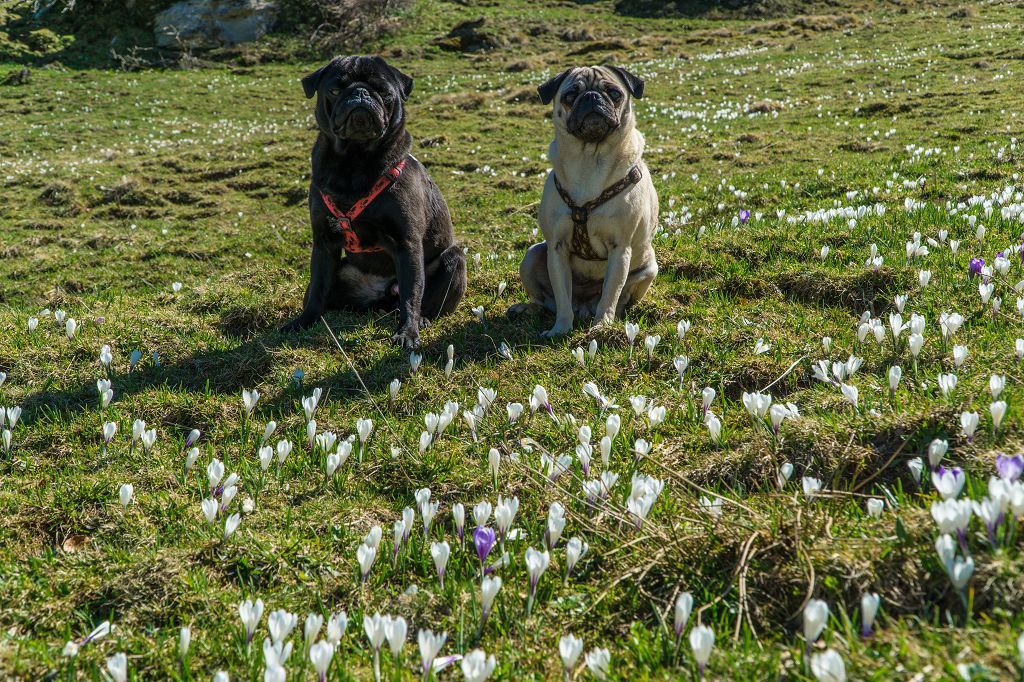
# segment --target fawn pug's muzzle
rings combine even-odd
[[[619,118],[617,110],[608,97],[599,91],[595,90],[589,90],[576,97],[573,102],[566,123],[567,131],[575,137],[587,143],[596,143],[602,141],[619,126]]]

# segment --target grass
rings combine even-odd
[[[1014,541],[994,552],[976,518],[967,537],[976,565],[966,611],[936,557],[931,484],[916,485],[906,464],[937,438],[950,439],[949,461],[968,470],[967,497],[982,498],[995,453],[1021,450],[1021,368],[1013,347],[1022,325],[1012,285],[1022,277],[1019,257],[996,283],[1000,312],[982,304],[967,262],[1020,242],[1021,98],[1015,86],[1022,56],[1012,3],[988,3],[975,13],[934,2],[860,10],[855,21],[643,19],[614,15],[609,5],[516,1],[496,4],[424,3],[379,50],[417,80],[409,108],[417,154],[441,187],[470,256],[470,293],[460,311],[425,330],[419,373],[388,342],[395,319],[334,314],[308,333],[285,337],[274,330],[298,311],[307,278],[310,237],[305,208],[312,116],[297,81],[317,63],[121,73],[98,69],[35,68],[30,85],[2,86],[0,290],[0,404],[24,408],[0,473],[0,667],[9,678],[98,679],[107,656],[123,650],[137,679],[208,679],[221,668],[240,680],[262,675],[265,618],[250,654],[244,644],[236,604],[249,597],[300,614],[346,609],[351,620],[330,679],[369,677],[371,657],[360,619],[379,610],[449,634],[445,654],[482,648],[498,657],[497,679],[558,678],[557,638],[566,631],[611,650],[614,679],[685,679],[695,673],[688,645],[675,649],[671,604],[682,590],[694,593],[695,616],[718,634],[706,675],[713,679],[807,679],[800,612],[808,597],[825,599],[833,613],[820,643],[840,651],[851,679],[1012,679],[1016,668],[1022,557]],[[545,316],[510,323],[503,310],[524,297],[516,266],[534,234],[551,126],[533,88],[561,67],[609,58],[646,78],[647,94],[636,106],[662,208],[658,282],[628,318],[642,330],[632,351],[622,329],[577,328],[567,339],[544,343]],[[472,552],[456,548],[450,509],[500,495],[522,501],[495,611],[478,638],[479,582]],[[572,418],[602,437],[606,415],[581,389],[587,380],[618,400],[622,426],[610,463],[621,479],[607,506],[593,510],[583,501],[579,463],[553,483],[542,472],[541,453],[571,454],[577,441]],[[376,423],[366,451],[325,482],[322,453],[308,452],[300,398],[321,387],[317,426],[347,437],[366,416]],[[443,590],[438,585],[419,521],[396,569],[390,563],[390,527],[424,486],[442,503],[431,537],[454,545]],[[256,503],[227,542],[202,519],[206,464],[215,456],[242,478],[234,512],[247,497]],[[900,293],[910,295],[903,316],[926,316],[925,345],[914,367],[904,331],[900,344],[856,341],[864,310],[886,323]],[[459,417],[425,454],[416,448],[426,415],[453,399],[470,410],[482,385],[498,392],[475,442]],[[549,505],[558,500],[569,521],[527,618],[524,551],[541,543]],[[746,414],[740,396],[768,386],[776,402],[794,402],[801,416],[783,423],[778,439]],[[434,44],[459,21],[480,16],[502,46],[486,54],[463,54]],[[857,410],[810,370],[815,360],[841,361],[862,356]],[[623,509],[634,469],[666,481],[648,520],[635,532]],[[270,419],[296,447],[284,465],[260,476],[256,442]],[[508,425],[506,402],[527,402],[535,384],[545,385],[559,423],[540,413]],[[373,524],[383,527],[382,554],[365,585],[359,582],[355,551]],[[715,387],[725,443],[714,446],[698,415],[702,387]],[[957,371],[937,325],[944,310],[965,315],[955,339],[970,355]],[[1007,415],[997,435],[988,416],[990,374],[1006,375]],[[101,414],[96,390],[101,345],[111,345],[114,400]],[[859,638],[860,595],[869,590],[883,597],[875,636]],[[68,663],[60,649],[108,618],[116,629]],[[908,260],[904,246],[915,232],[937,240],[940,229],[950,234],[926,256]],[[591,549],[564,583],[566,538],[585,538]],[[201,429],[199,462],[183,481],[183,442],[192,428]],[[668,408],[657,428],[629,407],[635,394]],[[158,430],[152,451],[128,446],[134,418]],[[314,677],[297,634],[289,679]],[[177,665],[178,628],[193,628],[187,673]],[[71,341],[44,310],[63,309],[80,324]],[[959,414],[974,410],[982,422],[971,443],[960,432]],[[824,493],[809,502],[799,490],[802,475],[820,478]],[[935,386],[938,373],[956,371],[960,381],[949,399]],[[598,356],[581,367],[569,353],[597,339]],[[491,447],[503,453],[497,491],[486,468]],[[904,379],[891,401],[886,376],[891,365],[903,366]],[[701,511],[701,496],[726,499],[720,519]],[[255,387],[262,397],[245,420],[240,392]],[[680,353],[691,358],[682,389],[671,359]],[[788,460],[796,473],[780,493],[775,471]],[[105,420],[120,426],[104,457],[101,432]],[[655,445],[639,462],[628,450],[641,436]],[[879,519],[864,511],[868,496],[888,501]],[[117,488],[132,482],[136,499],[122,510]],[[411,642],[403,655],[409,680],[419,659]],[[649,360],[642,344],[648,333],[663,337]],[[873,244],[885,261],[880,268],[864,266]],[[449,343],[456,354],[450,378],[443,372]],[[685,339],[676,341],[676,322],[694,323]],[[840,208],[875,207],[850,219]],[[394,402],[387,386],[396,377],[403,383]],[[746,224],[733,224],[741,208],[754,213]],[[987,227],[981,242],[966,215]],[[398,675],[384,653],[384,675]]]

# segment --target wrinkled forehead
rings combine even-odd
[[[570,89],[575,88],[585,90],[604,90],[611,86],[621,87],[619,80],[611,70],[600,67],[580,67],[573,70],[563,85],[562,92],[566,92]]]
[[[350,82],[361,82],[377,86],[392,85],[385,70],[371,58],[363,56],[358,57],[350,57],[338,58],[333,61],[330,73],[336,80],[342,80]]]

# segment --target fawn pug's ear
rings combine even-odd
[[[569,74],[571,70],[566,70],[550,79],[538,87],[538,93],[543,104],[550,104],[560,88],[565,79]]]
[[[644,81],[628,71],[620,67],[610,66],[608,68],[616,74],[622,81],[632,96],[637,99],[642,98],[644,90]]]

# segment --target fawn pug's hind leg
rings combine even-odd
[[[547,242],[541,242],[530,247],[524,257],[520,265],[520,277],[528,296],[528,302],[515,304],[508,309],[508,314],[513,316],[521,314],[533,308],[542,307],[552,312],[556,311],[555,302],[547,262]]]

